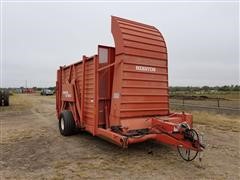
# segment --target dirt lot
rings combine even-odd
[[[124,150],[114,145],[85,133],[69,137],[64,137],[59,134],[55,112],[55,101],[54,97],[44,97],[37,95],[15,95],[10,97],[11,102],[11,106],[7,107],[0,107],[1,133],[1,141],[0,148],[1,152],[0,167],[0,179],[107,179],[207,179],[240,179],[240,119],[239,117],[218,115],[206,112],[193,112],[194,116],[195,128],[204,133],[206,143],[208,145],[201,163],[197,160],[189,163],[182,160],[179,156],[176,151],[164,145],[150,142],[133,145],[128,149]],[[148,154],[149,149],[152,149],[153,154]]]

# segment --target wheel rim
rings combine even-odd
[[[180,155],[183,159],[187,161],[191,161],[195,159],[197,157],[198,153],[198,151],[196,151],[189,149],[185,149],[184,147],[178,146],[177,145],[177,149]],[[192,129],[191,128],[190,133],[191,131],[192,141],[197,142],[199,142],[199,137],[196,131]]]
[[[198,151],[195,151],[190,149],[186,149],[179,146],[177,148],[180,155],[185,161],[190,161],[194,160],[197,156],[198,155]]]
[[[62,117],[60,121],[61,129],[64,130],[64,121]]]

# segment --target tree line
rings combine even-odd
[[[212,91],[240,91],[240,86],[238,85],[225,85],[223,86],[204,86],[200,87],[194,86],[170,86],[170,92],[183,91],[193,92],[196,91],[203,91],[207,92]]]

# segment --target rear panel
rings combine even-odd
[[[112,32],[114,37],[116,48],[116,62],[114,75],[111,112],[110,117],[112,126],[119,125],[120,119],[130,117],[150,116],[157,115],[169,115],[168,86],[168,78],[167,55],[167,51],[165,42],[160,32],[155,27],[119,18],[113,16],[112,21]]]
[[[82,62],[78,62],[69,66],[65,66],[61,67],[60,68],[57,72],[56,93],[56,105],[58,116],[58,118],[62,110],[63,109],[74,110],[74,118],[77,123],[81,122],[80,121],[80,114],[79,110],[80,108],[80,104],[78,104],[81,100],[82,79],[83,75],[82,66]],[[69,97],[67,96],[70,95]]]
[[[57,85],[56,98],[56,106],[58,114],[58,118],[63,109],[70,110],[72,112],[77,125],[82,128],[86,128],[86,130],[94,134],[95,127],[96,121],[96,61],[97,57],[95,56],[88,58],[84,56],[82,61],[68,66],[60,67],[57,73],[57,80],[56,87]]]

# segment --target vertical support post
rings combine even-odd
[[[98,72],[99,74],[98,70],[99,60],[98,56],[94,56],[95,73],[95,99],[94,97],[95,105],[95,120],[93,136],[94,135],[96,134],[99,122],[99,76]]]
[[[83,65],[82,70],[82,82],[81,97],[81,127],[84,127],[84,101],[85,85],[85,62],[87,58],[88,57],[84,56],[83,55],[82,64],[83,62],[82,67]]]
[[[218,96],[217,98],[217,103],[219,109],[220,107],[220,100]]]
[[[74,86],[74,92],[76,100],[75,104],[77,105],[73,107],[75,107],[76,114],[75,121],[77,125],[77,127],[81,128],[81,104],[80,106],[81,102],[81,95],[79,95],[79,92],[77,80],[77,74],[75,65],[73,65],[74,76],[75,76],[74,80],[72,82]]]
[[[60,114],[63,109],[64,105],[64,102],[62,100],[62,87],[63,81],[62,83],[63,79],[62,80],[63,76],[63,67],[60,67],[59,77],[58,82],[59,80],[58,96],[59,106],[59,115],[58,113],[60,119]]]

